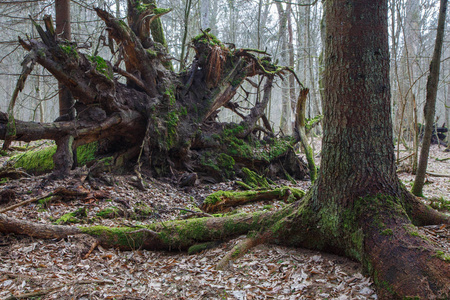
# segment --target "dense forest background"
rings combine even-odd
[[[231,47],[262,49],[273,55],[273,61],[279,64],[293,67],[301,82],[310,89],[306,117],[313,118],[321,114],[322,69],[323,29],[326,24],[322,21],[323,9],[321,1],[296,1],[290,2],[263,0],[233,0],[221,1],[199,0],[159,0],[157,6],[174,10],[161,18],[165,31],[169,51],[173,58],[175,72],[181,70],[195,53],[189,45],[192,38],[200,33],[200,29],[211,28],[211,32]],[[389,23],[391,66],[391,86],[395,137],[405,144],[413,140],[414,122],[423,123],[423,107],[425,100],[425,87],[435,39],[439,1],[394,0],[389,2]],[[13,0],[0,2],[0,29],[2,33],[0,44],[0,111],[6,111],[21,70],[20,64],[25,54],[16,37],[38,36],[30,17],[40,22],[45,14],[55,15],[54,0]],[[99,20],[92,7],[98,6],[107,10],[117,17],[126,18],[127,3],[123,0],[106,0],[98,1],[80,0],[71,2],[72,40],[86,48],[81,51],[91,55],[98,54],[114,63],[116,59],[107,48],[108,38],[104,23]],[[17,119],[50,122],[58,117],[57,81],[39,65],[34,70],[18,100],[16,114]],[[294,82],[294,76],[290,75],[283,81],[279,80],[272,91],[271,102],[266,113],[274,129],[287,134],[292,132],[293,112],[298,93],[298,87]],[[436,111],[436,121],[439,126],[450,123],[450,42],[448,30],[444,42]],[[246,83],[236,95],[235,102],[242,108],[250,107],[257,94],[252,84]],[[219,116],[222,121],[239,121],[239,116],[225,109]],[[321,132],[318,126],[316,133]]]

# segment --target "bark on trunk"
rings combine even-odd
[[[326,2],[326,35],[325,64],[324,135],[322,147],[322,158],[319,177],[307,198],[299,205],[300,209],[290,217],[275,236],[283,243],[330,251],[346,255],[362,262],[366,270],[374,277],[380,296],[385,299],[406,297],[443,298],[450,296],[450,283],[448,279],[450,265],[442,259],[437,258],[438,249],[422,237],[415,235],[410,219],[416,224],[449,222],[449,218],[431,211],[402,188],[395,171],[391,116],[390,112],[389,61],[387,23],[387,1],[351,1],[337,0]],[[427,210],[431,213],[420,215]]]
[[[422,196],[425,179],[432,134],[433,131],[436,101],[440,69],[440,64],[442,49],[444,34],[445,22],[448,0],[441,0],[440,3],[439,19],[434,52],[432,60],[430,64],[430,73],[428,77],[427,84],[426,102],[424,109],[425,126],[417,171],[412,191],[413,195]]]

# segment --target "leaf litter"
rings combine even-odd
[[[0,299],[15,299],[9,297],[30,294],[39,295],[40,299],[338,299],[378,299],[371,278],[362,275],[360,264],[343,257],[306,249],[282,247],[273,245],[260,245],[252,249],[244,256],[232,262],[223,270],[216,270],[215,266],[226,253],[246,236],[240,237],[194,255],[181,252],[158,252],[139,249],[132,251],[120,251],[99,246],[85,258],[95,241],[91,238],[79,235],[59,240],[36,240],[26,236],[6,235],[0,233]],[[92,194],[67,201],[60,199],[49,204],[46,208],[36,202],[7,212],[8,216],[37,222],[50,224],[65,214],[84,208],[87,214],[78,221],[89,225],[130,226],[183,218],[191,211],[197,211],[198,202],[214,191],[236,189],[235,183],[231,182],[196,186],[190,190],[177,189],[170,180],[162,181],[150,179],[145,192],[133,187],[133,176],[111,176],[109,180],[113,185],[97,184],[98,191],[105,197],[95,198]],[[13,189],[16,194],[16,201],[23,201],[42,194],[51,192],[60,187],[78,189],[81,181],[73,177],[66,180],[53,181],[41,188],[40,184],[45,176],[36,176],[7,182],[0,187]],[[445,249],[450,249],[450,228],[446,226],[428,226],[419,229],[425,234]],[[426,185],[425,192],[428,196],[449,198],[449,178],[433,178],[433,182]],[[249,204],[237,209],[246,212],[265,209],[280,209],[284,204],[275,200],[259,203]],[[449,173],[448,162],[430,159],[430,165],[438,172]],[[99,212],[115,206],[120,212],[110,218],[98,218]],[[301,181],[294,185],[286,180],[278,183],[307,189],[310,183]],[[432,148],[432,156],[443,158],[450,156],[441,150]],[[405,182],[409,178],[407,173],[402,173],[398,176]],[[84,189],[93,190],[93,186],[86,182],[82,184]]]

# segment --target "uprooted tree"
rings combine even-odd
[[[193,219],[131,228],[49,226],[20,221],[0,215],[0,231],[23,233],[44,238],[55,238],[81,233],[95,236],[102,244],[127,249],[142,247],[148,249],[186,249],[193,245],[210,241],[222,240],[249,232],[248,238],[226,257],[231,258],[259,243],[266,242],[317,249],[345,255],[361,262],[366,272],[373,276],[380,299],[448,299],[450,295],[450,257],[446,249],[441,249],[419,233],[417,225],[450,223],[450,219],[426,206],[406,190],[397,177],[395,168],[390,103],[387,0],[358,1],[335,0],[326,2],[326,54],[323,152],[319,176],[309,193],[299,200],[279,211]],[[149,154],[156,140],[161,144],[156,149],[169,152],[171,158],[188,156],[189,149],[198,149],[209,142],[204,138],[183,147],[169,147],[184,142],[189,128],[171,134],[163,115],[153,115],[148,103],[154,103],[157,110],[171,112],[180,107],[178,102],[191,103],[186,114],[200,117],[202,122],[210,119],[218,108],[244,77],[253,72],[265,74],[268,87],[276,71],[271,64],[256,59],[246,51],[234,51],[232,65],[228,66],[228,55],[209,34],[205,34],[195,39],[198,59],[188,73],[174,104],[171,93],[158,99],[158,91],[171,91],[172,78],[157,52],[151,60],[142,41],[153,42],[147,37],[148,28],[143,24],[132,32],[126,25],[97,10],[118,42],[122,41],[123,49],[136,55],[128,55],[127,71],[120,71],[128,77],[130,87],[119,85],[111,80],[111,69],[105,69],[105,76],[101,77],[88,61],[80,55],[68,61],[77,63],[78,68],[66,74],[63,62],[52,56],[48,46],[36,41],[22,42],[26,48],[36,52],[37,61],[53,71],[56,76],[70,85],[75,97],[82,99],[87,107],[92,103],[100,103],[105,117],[102,123],[86,131],[95,130],[95,135],[86,134],[85,141],[97,138],[121,122],[124,128],[140,128],[140,139],[151,138],[146,142]],[[256,129],[252,124],[258,114],[256,108],[246,119],[246,125],[238,130],[234,127],[234,136],[244,137]],[[231,67],[226,79],[217,75],[217,69],[208,69],[212,64],[203,64],[213,57],[218,61],[212,65],[224,71]],[[65,122],[53,128],[43,127],[40,132],[70,132]],[[203,99],[205,94],[217,96],[208,99],[217,105],[205,107],[192,99]],[[177,127],[192,126],[187,117],[178,116]],[[130,144],[137,138],[121,132]],[[141,112],[157,120],[145,122]],[[126,106],[134,108],[127,115],[120,109]],[[211,122],[212,127],[223,132],[223,127]],[[39,57],[39,48],[49,52]],[[241,65],[243,73],[234,73]],[[79,69],[81,74],[72,82]],[[135,67],[139,72],[129,73]],[[20,123],[16,122],[18,133]],[[157,158],[153,165],[158,166]]]
[[[306,174],[305,164],[294,155],[291,147],[295,140],[289,139],[276,139],[265,115],[274,78],[293,71],[286,67],[281,67],[271,63],[270,56],[261,51],[248,49],[230,49],[206,30],[192,40],[192,46],[195,50],[195,57],[190,67],[178,74],[174,73],[166,49],[164,35],[159,18],[171,10],[157,8],[152,0],[146,4],[139,1],[129,1],[128,24],[97,8],[96,13],[105,22],[111,41],[109,45],[118,60],[112,65],[99,56],[89,56],[78,51],[76,44],[57,39],[50,16],[44,18],[46,30],[36,24],[41,40],[20,40],[20,44],[30,52],[24,62],[24,73],[29,72],[35,62],[39,63],[72,92],[75,99],[76,120],[69,121],[63,115],[53,123],[43,124],[14,120],[12,110],[0,119],[0,137],[6,140],[6,145],[12,140],[53,139],[57,145],[54,175],[61,176],[67,174],[73,164],[72,151],[81,145],[96,141],[104,153],[116,153],[116,160],[120,162],[139,159],[139,164],[147,165],[153,176],[169,175],[174,169],[182,169],[208,175],[210,180],[221,180],[231,176],[243,166],[274,176],[287,174],[302,179]],[[246,116],[232,99],[245,80],[262,90],[255,104]],[[243,118],[240,123],[220,123],[216,121],[218,110],[224,107],[234,111]],[[118,75],[126,78],[126,85],[118,81]]]

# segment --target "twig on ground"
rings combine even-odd
[[[53,195],[53,193],[50,193],[40,197],[34,198],[24,201],[21,202],[5,208],[1,210],[0,209],[0,213],[4,213],[8,211],[12,210],[16,208],[33,202],[44,199],[45,198],[49,197]]]
[[[32,292],[15,295],[11,295],[4,300],[26,299],[26,298],[42,296],[50,293],[54,291],[70,285],[91,284],[100,284],[107,283],[112,284],[112,282],[108,281],[88,280],[83,280],[85,281],[70,282],[72,283],[63,284],[53,287],[46,289],[36,291]]]

